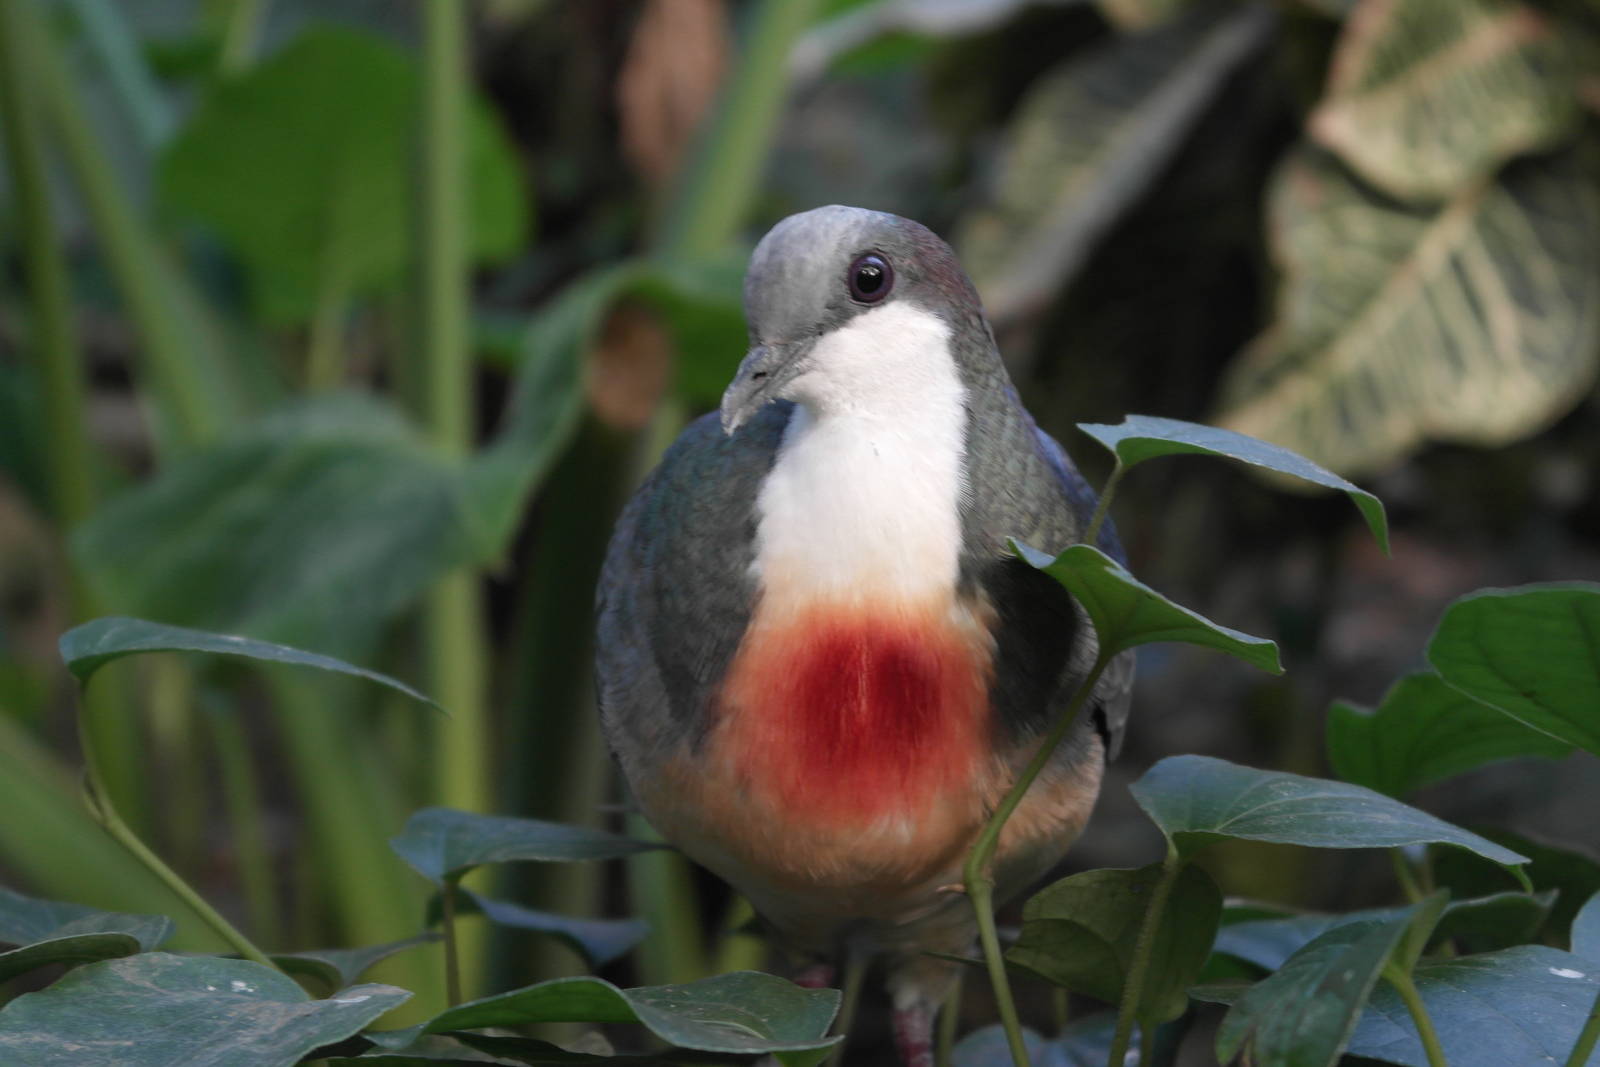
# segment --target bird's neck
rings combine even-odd
[[[919,309],[893,306],[863,316],[817,345],[815,382],[801,397],[757,504],[756,574],[766,606],[836,602],[852,605],[915,602],[954,595],[961,552],[960,504],[965,487],[966,394],[951,351],[949,329],[935,316]]]

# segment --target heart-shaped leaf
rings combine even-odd
[[[175,1064],[248,1064],[252,1067],[290,1067],[315,1048],[345,1039],[409,998],[411,993],[388,985],[353,986],[326,1000],[313,1000],[290,977],[246,960],[147,953],[78,968],[43,991],[22,995],[0,1009],[0,1061],[20,1067],[80,1067],[92,1063],[116,1064],[120,1067],[170,1067]]]
[[[1339,778],[1396,797],[1493,762],[1520,757],[1561,758],[1572,751],[1572,746],[1526,726],[1450,687],[1438,675],[1422,673],[1404,677],[1387,693],[1379,707],[1371,711],[1338,701],[1330,707],[1326,731],[1327,756]]]
[[[456,914],[480,913],[496,924],[547,934],[557,938],[582,956],[593,967],[600,967],[624,955],[648,935],[651,926],[641,919],[623,919],[615,920],[574,918],[528,908],[514,903],[492,899],[457,886]],[[442,918],[441,898],[437,894],[428,904],[427,922],[432,926]]]
[[[1491,953],[1423,963],[1414,970],[1413,980],[1436,1031],[1447,1062],[1454,1067],[1504,1067],[1511,1064],[1564,1064],[1600,990],[1600,975],[1594,961],[1540,945],[1521,945]],[[1411,1067],[1428,1067],[1428,1059],[1400,995],[1386,984],[1374,992],[1349,1042],[1347,1053]]]
[[[1233,838],[1324,848],[1375,848],[1430,843],[1453,844],[1505,865],[1524,864],[1526,858],[1493,842],[1364,787],[1283,772],[1259,770],[1204,756],[1188,755],[1162,759],[1130,787],[1138,803],[1185,856],[1218,839]]]
[[[440,707],[429,698],[409,686],[389,676],[352,665],[331,657],[234,635],[213,633],[129,618],[109,617],[87,622],[65,633],[58,642],[62,659],[79,682],[86,684],[95,671],[105,664],[130,655],[154,652],[189,652],[228,655],[270,663],[296,665],[364,678],[395,690],[432,707]]]
[[[1113,653],[1150,643],[1172,641],[1219,649],[1271,673],[1282,673],[1275,643],[1218,625],[1169,600],[1132,576],[1126,569],[1097,548],[1083,544],[1071,546],[1054,558],[1014,539],[1012,547],[1025,562],[1051,575],[1084,607],[1094,625],[1105,652]]]
[[[708,1052],[746,1054],[772,1054],[789,1067],[804,1067],[819,1062],[840,1039],[825,1036],[840,1003],[837,990],[807,990],[778,977],[756,972],[735,972],[681,985],[621,989],[598,978],[582,977],[553,980],[454,1007],[417,1027],[367,1036],[384,1048],[403,1049],[420,1035],[544,1022],[639,1023],[670,1044]]]
[[[172,934],[174,926],[168,917],[103,912],[69,903],[33,899],[0,887],[0,942],[20,946],[10,951],[0,952],[0,982],[48,963],[77,964],[122,957],[155,949]]]
[[[1041,890],[1024,905],[1021,934],[1005,958],[1060,986],[1114,1004],[1120,1003],[1141,924],[1164,866],[1160,863],[1134,870],[1106,869],[1089,871],[1063,879]],[[1187,990],[1207,958],[1222,905],[1220,890],[1203,870],[1190,864],[1177,874],[1158,927],[1136,1017],[1151,1026],[1180,1016],[1188,1006]]]
[[[437,884],[459,878],[472,868],[487,863],[526,861],[564,862],[611,859],[667,847],[606,832],[524,818],[482,815],[443,808],[426,808],[412,814],[401,833],[389,842],[394,851],[420,874]]]
[[[1389,922],[1359,922],[1338,926],[1317,937],[1284,962],[1281,968],[1237,997],[1219,1029],[1215,1049],[1220,1062],[1230,1063],[1240,1056],[1256,1067],[1331,1067],[1339,1058],[1384,967],[1409,932],[1416,930],[1423,939],[1445,903],[1440,893]]]
[[[1567,583],[1553,585],[1481,590],[1459,599],[1447,609],[1428,647],[1428,659],[1447,684],[1531,727],[1600,755],[1600,583]]]
[[[1180,454],[1200,454],[1232,459],[1252,466],[1344,492],[1358,508],[1376,540],[1387,554],[1389,548],[1388,529],[1383,505],[1376,496],[1287,448],[1227,429],[1172,419],[1130,414],[1121,424],[1079,424],[1079,428],[1112,451],[1120,467],[1127,468],[1151,458]]]

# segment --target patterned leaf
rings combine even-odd
[[[1365,188],[1323,153],[1311,149],[1293,154],[1278,173],[1270,207],[1274,252],[1283,273],[1275,324],[1240,357],[1225,384],[1220,425],[1291,448],[1345,475],[1379,467],[1428,438],[1497,445],[1534,431],[1565,412],[1594,379],[1600,327],[1600,189],[1575,152],[1513,163],[1493,182],[1472,185],[1438,210],[1402,207]]]
[[[1366,178],[1400,198],[1445,197],[1465,183],[1490,173],[1503,161],[1523,152],[1554,146],[1575,131],[1582,115],[1575,89],[1579,65],[1575,47],[1552,19],[1514,0],[1372,0],[1359,7],[1335,51],[1325,98],[1309,122],[1313,138],[1335,151]]]

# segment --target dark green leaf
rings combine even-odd
[[[201,629],[240,633],[346,656],[368,655],[382,623],[412,604],[444,572],[481,556],[473,536],[476,509],[471,507],[461,465],[441,457],[391,405],[357,393],[312,398],[257,422],[218,446],[166,466],[154,479],[114,499],[76,533],[74,556],[104,600],[120,611]]]
[[[1325,733],[1329,762],[1339,778],[1396,797],[1487,764],[1516,757],[1559,758],[1573,751],[1571,746],[1525,726],[1459,692],[1434,674],[1414,674],[1400,680],[1386,695],[1378,708],[1370,711],[1337,701],[1331,706]]]
[[[622,989],[600,979],[585,977],[553,980],[461,1005],[407,1030],[367,1035],[385,1048],[403,1049],[419,1035],[546,1022],[640,1023],[667,1043],[700,1051],[746,1054],[773,1053],[788,1067],[807,1067],[820,1061],[838,1039],[824,1036],[838,1008],[839,994],[836,990],[805,990],[781,978],[755,972],[735,972],[681,985]]]
[[[1424,963],[1417,967],[1412,977],[1436,1030],[1447,1061],[1453,1067],[1506,1067],[1513,1064],[1564,1064],[1600,988],[1595,962],[1540,945],[1521,945],[1492,953]],[[1351,1054],[1417,1067],[1429,1064],[1408,1012],[1399,996],[1386,984],[1375,991],[1352,1036],[1348,1049]]]
[[[1024,904],[1022,933],[1005,958],[1062,987],[1114,1004],[1120,1003],[1142,920],[1163,867],[1162,863],[1135,870],[1107,869],[1089,871],[1055,882]],[[1158,1023],[1180,1016],[1187,1006],[1186,991],[1208,956],[1221,908],[1221,893],[1205,871],[1191,864],[1182,869],[1173,885],[1156,936],[1137,1016],[1144,1023]]]
[[[1055,1038],[1047,1039],[1026,1028],[1023,1032],[1031,1062],[1042,1067],[1104,1067],[1108,1060],[1116,1026],[1116,1013],[1104,1012],[1083,1019],[1071,1021]],[[952,1051],[952,1067],[997,1067],[1011,1062],[1005,1033],[1001,1025],[995,1024],[977,1030],[963,1038]]]
[[[1081,544],[1071,546],[1054,558],[1013,539],[1012,548],[1029,564],[1051,575],[1077,599],[1091,618],[1105,650],[1117,652],[1148,643],[1175,641],[1219,649],[1271,673],[1282,673],[1275,643],[1218,625],[1162,596],[1133,577],[1125,568],[1094,547]]]
[[[422,81],[411,54],[382,38],[350,29],[325,26],[304,31],[286,47],[242,75],[221,81],[170,145],[161,161],[157,194],[166,209],[206,223],[245,262],[257,311],[273,324],[305,321],[324,299],[341,300],[401,281],[412,256],[414,141]],[[511,148],[487,107],[475,100],[469,113],[465,144],[471,253],[482,258],[499,258],[521,247],[527,225],[523,180]]]
[[[1258,770],[1209,757],[1190,755],[1162,759],[1131,787],[1137,802],[1183,853],[1188,854],[1221,837],[1326,848],[1372,848],[1429,843],[1452,844],[1506,865],[1526,862],[1525,857],[1428,814],[1363,787],[1283,772]]]
[[[379,962],[408,949],[438,940],[438,934],[424,934],[394,942],[361,948],[337,950],[333,949],[310,950],[289,954],[273,955],[273,962],[288,973],[313,978],[332,991],[354,983],[364,973]]]
[[[488,1062],[529,1065],[533,1067],[563,1067],[574,1064],[591,1064],[609,1067],[734,1067],[751,1064],[751,1057],[698,1051],[673,1050],[641,1055],[606,1055],[595,1052],[569,1051],[546,1041],[530,1038],[462,1032],[449,1037],[425,1037],[415,1044],[397,1052],[372,1051],[359,1058],[329,1062],[348,1067],[380,1067],[435,1067],[440,1061],[437,1057],[449,1057],[451,1047],[459,1051],[454,1058],[444,1059],[449,1064],[473,1062],[466,1057],[474,1055],[486,1057]]]
[[[33,899],[0,887],[0,943],[20,946],[10,951],[0,952],[0,983],[40,966],[53,963],[78,964],[126,956],[155,949],[173,933],[173,923],[168,917],[105,912],[69,903]]]
[[[1565,942],[1578,907],[1600,889],[1600,861],[1582,851],[1567,847],[1558,847],[1495,827],[1483,827],[1478,829],[1482,836],[1529,857],[1531,861],[1522,868],[1537,891],[1559,891],[1545,926],[1546,936]],[[1458,897],[1486,896],[1504,890],[1515,880],[1505,868],[1486,863],[1471,854],[1454,849],[1445,849],[1430,857],[1436,883],[1449,888]]]
[[[130,618],[108,617],[87,622],[65,633],[59,641],[60,653],[69,670],[84,684],[100,666],[126,656],[154,652],[183,652],[216,654],[248,658],[264,662],[308,667],[364,678],[400,692],[430,706],[439,708],[432,700],[403,683],[387,675],[354,666],[328,656],[238,636],[206,632]]]
[[[473,814],[444,808],[429,808],[412,813],[400,835],[390,840],[394,851],[423,876],[436,883],[459,877],[472,868],[487,863],[523,861],[561,862],[612,859],[665,847],[600,831],[531,819]]]
[[[585,958],[590,965],[597,968],[626,954],[649,933],[649,924],[639,919],[604,920],[574,918],[527,908],[514,903],[491,899],[459,887],[457,891],[457,914],[481,913],[493,923],[552,935]],[[440,921],[442,913],[440,897],[436,894],[429,904],[427,920],[430,926]]]
[[[96,1063],[132,1067],[171,1067],[176,1064],[248,1064],[252,1067],[288,1067],[315,1048],[347,1038],[411,996],[407,991],[384,985],[356,985],[327,1000],[312,1000],[291,978],[249,961],[147,953],[81,967],[41,992],[25,994],[0,1009],[0,1061],[11,1067],[80,1067]]]
[[[1459,599],[1447,609],[1428,647],[1428,660],[1448,684],[1476,700],[1500,710],[1531,727],[1600,755],[1600,584],[1568,583],[1556,585],[1482,590]]]
[[[1581,907],[1572,924],[1570,937],[1571,951],[1577,955],[1582,956],[1600,964],[1600,893],[1596,893]]]
[[[1269,471],[1344,492],[1358,508],[1376,540],[1387,554],[1389,547],[1388,529],[1383,505],[1377,497],[1289,449],[1230,430],[1178,420],[1130,414],[1121,424],[1079,424],[1079,428],[1112,451],[1123,468],[1157,457],[1178,454],[1203,454],[1232,459]]]
[[[1288,959],[1279,970],[1245,992],[1235,1002],[1219,1028],[1215,1051],[1220,1061],[1228,1064],[1240,1055],[1254,1067],[1331,1067],[1338,1059],[1385,964],[1414,925],[1421,928],[1424,939],[1445,899],[1442,893],[1389,922],[1360,922],[1338,926],[1313,940]]]

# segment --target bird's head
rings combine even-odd
[[[752,345],[721,400],[722,426],[730,434],[770,400],[787,399],[824,409],[844,397],[859,396],[863,387],[917,374],[916,361],[931,355],[912,342],[931,337],[946,349],[951,333],[974,330],[987,341],[987,331],[975,291],[948,245],[921,224],[891,214],[835,205],[790,216],[773,227],[755,248],[745,278],[744,305]]]

